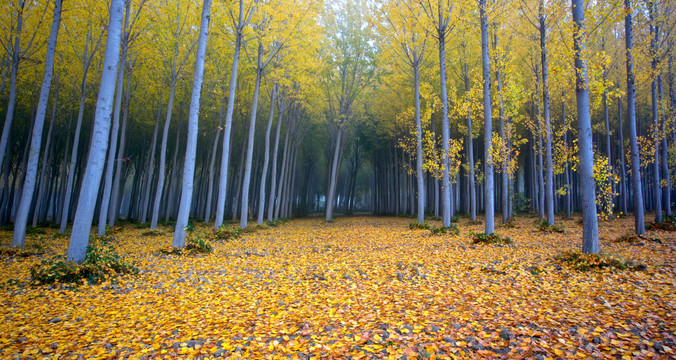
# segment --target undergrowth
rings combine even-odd
[[[623,270],[645,270],[645,266],[623,258],[617,255],[601,253],[597,254],[590,254],[584,253],[578,250],[566,250],[554,257],[555,261],[561,264],[580,271],[596,270],[600,269]]]
[[[213,247],[208,241],[208,240],[201,236],[195,237],[190,236],[186,241],[184,248],[177,248],[172,246],[160,248],[159,253],[166,255],[172,255],[187,256],[199,254],[209,254],[213,251]]]
[[[481,233],[475,233],[471,234],[472,242],[476,244],[481,244],[504,245],[508,245],[513,244],[513,240],[506,236],[502,236],[496,233],[489,234]]]
[[[654,234],[638,235],[634,233],[629,233],[622,235],[612,242],[619,243],[628,243],[632,244],[635,243],[639,243],[643,240],[651,241],[653,242],[662,243],[662,240]]]
[[[409,229],[412,230],[418,230],[422,229],[426,230],[430,230],[432,229],[431,225],[427,222],[420,223],[416,221],[409,223]]]
[[[550,233],[556,232],[559,233],[563,233],[565,232],[565,228],[560,224],[551,224],[546,221],[547,220],[543,220],[538,223],[538,228],[541,232]]]
[[[84,280],[90,283],[98,283],[116,274],[137,274],[139,271],[135,265],[127,262],[122,256],[115,252],[109,238],[105,237],[91,237],[85,258],[82,263],[78,264],[71,261],[67,261],[62,257],[56,257],[42,261],[38,264],[30,268],[31,282],[35,284],[73,283],[78,283]]]
[[[647,230],[655,231],[659,230],[666,231],[676,231],[676,214],[671,216],[667,216],[660,222],[654,222],[646,225]]]
[[[442,226],[438,227],[431,227],[430,230],[432,234],[437,235],[459,235],[459,230],[457,226],[453,224],[450,225],[452,226],[446,227]]]

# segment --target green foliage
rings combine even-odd
[[[215,230],[213,230],[213,238],[216,240],[224,240],[226,241],[238,238],[240,236],[242,232],[240,228],[232,228],[223,226]]]
[[[166,247],[160,249],[159,252],[165,255],[173,255],[186,256],[200,254],[210,254],[213,250],[212,245],[202,236],[194,237],[190,236],[187,240],[184,248]]]
[[[580,271],[600,269],[623,270],[645,270],[645,265],[637,264],[630,260],[625,259],[617,255],[605,254],[591,254],[583,253],[578,250],[565,250],[553,259],[559,263]]]
[[[420,223],[416,221],[409,223],[409,229],[412,230],[421,230],[419,229],[431,230],[431,225],[427,222]]]
[[[467,224],[472,225],[479,225],[483,224],[483,221],[479,219],[474,219],[476,220],[472,220]]]
[[[78,283],[85,280],[91,283],[97,283],[103,281],[112,275],[117,274],[137,274],[139,270],[114,251],[113,247],[106,238],[92,237],[90,241],[84,261],[79,265],[72,261],[68,262],[62,257],[56,257],[46,260],[30,268],[31,280],[34,284],[73,283]]]
[[[471,234],[472,242],[476,244],[484,244],[501,245],[499,246],[513,244],[512,239],[506,236],[502,236],[496,233],[489,234],[483,233],[478,233],[474,234]]]
[[[648,230],[655,231],[659,230],[666,231],[676,231],[676,215],[671,215],[673,216],[667,216],[660,222],[647,224],[646,229]]]
[[[525,213],[529,212],[531,204],[531,199],[527,197],[522,193],[516,193],[513,200],[513,203],[515,214]]]
[[[634,233],[629,233],[622,235],[612,242],[619,243],[628,243],[630,244],[639,243],[644,240],[655,242],[662,243],[662,240],[654,234],[638,235]]]
[[[452,222],[450,223],[457,223],[459,222],[459,218],[456,214],[455,216],[451,217],[450,221]]]
[[[150,229],[152,230],[147,230],[142,232],[141,235],[142,236],[160,236],[164,235],[163,231],[156,229]]]
[[[501,228],[512,228],[516,227],[515,221],[514,217],[509,217],[507,221],[502,223],[497,227]]]
[[[43,254],[39,250],[32,248],[22,249],[15,247],[6,247],[2,246],[4,247],[0,247],[0,256],[17,257],[26,257],[38,255]]]
[[[283,224],[289,221],[289,219],[285,218],[281,219],[280,219],[273,221],[269,221],[265,224],[269,227],[275,227],[279,225]]]
[[[106,229],[105,234],[108,235],[115,235],[120,233],[124,230],[123,226],[119,225],[115,225],[112,227],[106,226]]]
[[[191,233],[195,230],[194,225],[192,219],[189,219],[186,228],[185,227],[186,232]]]
[[[34,226],[36,227],[31,227],[27,228],[26,233],[28,235],[41,235],[46,234],[46,232],[44,228],[40,226]]]
[[[538,222],[538,229],[542,232],[551,233],[555,232],[559,233],[563,233],[565,232],[565,228],[560,224],[550,224],[545,220],[541,220],[543,221]]]
[[[139,222],[137,223],[136,224],[136,228],[139,229],[145,229],[150,228],[150,223],[146,222],[143,223]]]
[[[432,234],[437,235],[447,235],[445,234],[454,235],[459,235],[459,230],[457,226],[452,224],[448,227],[442,227],[444,226],[438,227],[431,227],[430,230]]]

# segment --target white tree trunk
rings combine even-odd
[[[126,32],[128,27],[131,1],[126,1],[125,10],[125,19],[124,24],[125,32],[121,51],[120,64],[118,68],[117,81],[112,126],[110,136],[107,160],[105,165],[106,169],[104,176],[104,186],[100,208],[99,215],[97,232],[99,236],[104,235],[106,230],[106,222],[109,211],[114,169],[116,166],[116,160],[115,156],[117,151],[120,113],[122,100],[124,78],[128,46],[128,41]]]
[[[153,139],[151,145],[150,152],[150,158],[146,172],[147,176],[147,180],[145,186],[145,190],[143,196],[143,202],[141,214],[141,223],[145,223],[147,219],[147,215],[153,177],[154,167],[154,161],[157,138],[159,125],[159,119],[160,107],[158,103],[158,115],[156,119],[153,134]]]
[[[265,135],[264,154],[264,161],[261,176],[257,217],[257,224],[263,224],[265,203],[266,195],[266,189],[267,171],[269,163],[270,151],[270,136],[274,114],[275,103],[277,94],[279,90],[279,86],[275,84],[271,95],[271,99],[269,117]],[[270,200],[272,202],[272,196]]]
[[[186,147],[186,155],[184,164],[183,181],[179,210],[172,245],[177,248],[182,248],[185,246],[186,228],[188,224],[190,207],[192,198],[197,140],[200,98],[204,72],[204,67],[210,15],[211,0],[204,0],[202,11],[201,21],[197,52],[191,100],[189,111],[189,116],[188,137]]]
[[[284,98],[283,93],[279,103],[279,114],[278,121],[276,129],[276,134],[272,160],[271,165],[272,169],[271,175],[270,198],[268,205],[267,217],[268,221],[274,221],[274,215],[275,197],[277,182],[277,163],[279,143],[280,133],[284,110]]]
[[[481,25],[483,80],[484,122],[484,162],[484,198],[485,220],[485,233],[490,234],[494,232],[494,197],[493,174],[492,147],[492,115],[490,85],[490,61],[488,47],[488,36],[486,8],[486,0],[479,0],[479,5]]]
[[[414,61],[414,85],[415,107],[416,135],[416,165],[417,187],[417,217],[418,223],[424,223],[425,207],[425,189],[423,165],[422,132],[420,108],[420,88],[419,90],[420,77],[419,70],[420,66],[420,62],[416,52],[414,51],[413,55]]]
[[[580,163],[580,183],[582,198],[583,226],[583,243],[582,250],[586,253],[595,253],[599,252],[598,235],[598,226],[595,189],[595,182],[593,176],[593,165],[594,165],[590,108],[588,78],[586,66],[583,55],[585,51],[584,16],[583,0],[572,0],[572,7],[573,19],[576,30],[574,34],[574,44],[576,79],[576,90],[578,125],[578,135]]]
[[[240,228],[246,228],[248,221],[249,192],[253,154],[255,128],[261,79],[264,71],[262,64],[263,50],[263,45],[259,41],[258,48],[258,53],[256,71],[256,79],[253,97],[251,115],[248,135],[246,156],[244,169],[241,201],[240,216]]]
[[[5,121],[3,127],[2,135],[0,137],[0,167],[3,164],[10,133],[13,121],[16,102],[16,94],[17,76],[20,58],[21,44],[21,36],[23,25],[23,12],[19,11],[17,14],[17,21],[16,34],[13,51],[11,55],[10,81],[9,96],[6,112]],[[20,6],[23,8],[25,1]]]
[[[89,156],[84,174],[67,255],[67,259],[79,263],[83,261],[85,257],[102,173],[107,149],[115,85],[115,80],[118,70],[124,8],[125,0],[111,0],[110,13],[108,25],[108,32],[103,67],[94,120]]]
[[[165,121],[160,151],[160,159],[158,167],[158,177],[155,195],[151,217],[151,229],[156,229],[158,221],[162,196],[165,180],[166,155],[169,129],[171,120],[173,105],[175,90],[175,82],[172,81],[167,108],[167,115]]]
[[[47,49],[44,74],[33,130],[25,180],[14,226],[12,246],[15,247],[24,248],[25,242],[26,226],[35,188],[45,115],[47,109],[54,68],[54,60],[57,41],[61,18],[61,10],[62,0],[54,0],[54,12]]]
[[[635,224],[635,230],[636,234],[641,235],[645,234],[644,211],[644,206],[640,168],[640,156],[637,139],[636,113],[635,106],[635,81],[633,51],[633,38],[632,11],[631,0],[624,0],[625,18],[626,68],[627,66],[627,98],[629,133],[631,152],[631,170],[633,201]]]

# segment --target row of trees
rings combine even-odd
[[[27,224],[58,223],[63,234],[73,222],[68,259],[82,261],[93,222],[102,234],[122,217],[157,227],[160,221],[175,221],[174,246],[183,247],[189,216],[221,227],[229,215],[245,228],[252,217],[257,223],[323,210],[328,221],[338,212],[415,213],[421,223],[427,212],[440,217],[445,227],[457,211],[467,212],[473,220],[483,210],[486,234],[494,232],[496,210],[506,222],[525,201],[552,225],[557,211],[582,210],[585,224],[584,251],[598,252],[597,214],[634,211],[637,233],[644,233],[643,209],[671,215],[671,173],[676,165],[672,60],[673,12],[669,2],[623,3],[611,0],[594,3],[523,0],[516,7],[505,1],[392,0],[384,3],[355,0],[324,4],[311,0],[284,0],[199,3],[174,0],[125,0],[66,3],[64,10],[60,0],[37,2],[19,0],[3,3],[0,102],[6,115],[0,142],[1,161],[0,222],[14,222],[14,246],[23,247]],[[577,113],[568,112],[574,93]],[[627,129],[629,149],[624,148]]]

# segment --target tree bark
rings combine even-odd
[[[595,186],[593,175],[593,167],[594,163],[593,152],[589,94],[588,78],[586,64],[583,55],[586,49],[584,40],[586,36],[584,28],[584,9],[582,0],[572,0],[572,10],[575,29],[574,35],[574,48],[576,76],[576,91],[578,126],[578,136],[580,159],[580,182],[582,197],[583,229],[583,238],[582,251],[586,253],[595,253],[599,252],[598,229]]]
[[[640,167],[640,157],[637,139],[636,112],[635,107],[635,81],[633,51],[633,38],[632,11],[631,0],[624,0],[625,18],[626,68],[627,66],[627,99],[630,147],[631,147],[631,169],[633,200],[634,204],[635,230],[636,234],[641,235],[645,234],[643,195]]]
[[[188,224],[190,207],[192,198],[197,142],[198,124],[201,91],[203,80],[204,70],[210,14],[211,0],[204,0],[202,10],[200,29],[199,33],[191,101],[189,111],[189,116],[188,137],[186,147],[186,154],[184,163],[183,180],[180,203],[172,245],[176,248],[182,248],[185,246],[186,228]]]
[[[492,145],[492,118],[490,80],[490,60],[488,48],[488,36],[486,6],[486,0],[479,0],[479,5],[481,28],[481,41],[483,76],[483,95],[484,127],[484,157],[485,161],[484,166],[484,198],[485,220],[485,234],[492,234],[494,231],[494,197],[493,174]]]
[[[12,243],[12,247],[18,247],[23,249],[25,245],[26,228],[29,212],[35,189],[42,136],[43,129],[52,81],[54,69],[54,60],[61,18],[62,0],[54,0],[54,11],[51,29],[47,47],[44,75],[35,120],[33,126],[33,130],[25,180],[14,226],[14,230]]]
[[[83,261],[85,257],[102,173],[108,142],[113,99],[115,88],[115,79],[118,70],[124,8],[124,0],[111,0],[110,13],[104,61],[94,120],[94,128],[89,152],[89,156],[83,177],[82,184],[67,256],[67,260],[79,263]]]

